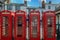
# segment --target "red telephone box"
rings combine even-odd
[[[38,11],[31,11],[29,15],[29,39],[32,40],[40,40],[40,12]]]
[[[47,11],[43,13],[43,24],[44,36],[44,40],[56,40],[56,16],[54,11]]]
[[[15,19],[14,23],[15,21],[14,26],[15,24],[14,29],[14,40],[26,40],[26,13],[24,11],[20,10],[19,10],[15,12],[15,17],[14,21]]]
[[[11,12],[7,10],[5,10],[1,12],[1,40],[12,40],[12,19]]]

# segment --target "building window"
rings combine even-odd
[[[15,10],[20,10],[20,6],[15,6]]]
[[[48,6],[48,9],[51,9],[51,6]]]
[[[7,5],[7,10],[12,10],[13,6],[12,8],[12,5]]]

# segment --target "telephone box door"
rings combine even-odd
[[[2,33],[2,39],[0,40],[12,40],[12,21],[11,12],[6,10],[5,10],[1,12],[1,19],[2,23],[1,21],[2,26],[2,30],[1,28],[2,31],[1,30]]]
[[[44,33],[44,40],[56,40],[56,19],[55,12],[51,11],[48,11],[44,13],[43,16],[43,21]]]
[[[24,11],[18,10],[20,11],[16,11],[15,14],[15,20],[14,18],[15,22],[14,25],[15,23],[14,30],[14,39],[17,40],[26,40],[26,15]]]
[[[40,12],[38,11],[31,11],[29,17],[29,34],[30,40],[40,40]]]

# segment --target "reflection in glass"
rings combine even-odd
[[[33,16],[32,19],[31,26],[32,24],[32,37],[35,37],[33,38],[37,37],[37,25],[38,25],[37,21],[38,23],[37,16]]]
[[[48,32],[48,38],[52,38],[53,37],[54,29],[52,25],[54,22],[53,21],[53,17],[48,17],[48,30],[47,28]]]
[[[17,35],[18,37],[22,37],[22,17],[20,15],[17,19]]]
[[[4,16],[3,19],[3,25],[2,29],[3,27],[3,33],[2,31],[3,35],[4,36],[8,36],[8,17]]]

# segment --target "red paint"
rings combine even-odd
[[[14,40],[26,40],[26,13],[24,11],[19,10],[15,12],[15,18],[14,18]],[[19,19],[19,21],[21,21],[21,24],[19,24],[19,27],[21,30],[17,30],[18,27],[18,23],[17,23],[18,22],[18,17],[20,17],[21,19]],[[19,14],[17,14],[19,12]],[[20,32],[18,33],[18,31]],[[22,12],[23,12],[23,13]],[[21,28],[20,27],[21,27]],[[22,32],[22,33],[21,33]],[[20,34],[19,34],[20,33]]]
[[[32,40],[40,40],[40,12],[38,11],[31,11],[29,17],[29,39]],[[37,17],[36,21],[37,19],[37,23],[36,28],[37,28],[36,37],[32,35],[36,35],[34,34],[33,33],[33,29],[32,31],[33,28],[32,23],[33,25],[32,21],[33,17]],[[34,14],[35,13],[37,14]]]
[[[1,33],[3,33],[1,34],[1,40],[12,40],[12,16],[11,16],[11,12],[7,10],[5,10],[1,12],[1,28],[3,28],[1,29]],[[6,22],[6,27],[7,27],[7,29],[5,29],[5,26],[3,26],[3,23]],[[3,13],[8,12],[9,14],[3,14]],[[6,21],[3,22],[3,19],[6,20]],[[6,31],[5,30],[7,30],[7,34],[5,33]],[[7,19],[4,18],[7,18]],[[7,20],[8,19],[8,20]],[[7,21],[7,22],[6,21]],[[4,25],[5,25],[5,24]],[[4,30],[4,31],[3,31]],[[8,35],[7,35],[8,34]]]
[[[47,11],[43,13],[43,30],[44,30],[44,40],[56,40],[56,16],[54,11]],[[50,29],[50,32],[51,32],[49,37],[49,29]],[[48,19],[51,20],[48,24]],[[51,24],[49,24],[51,22]],[[49,27],[49,29],[48,28]],[[50,19],[49,18],[50,18]]]
[[[0,40],[1,40],[1,11],[0,13]]]

